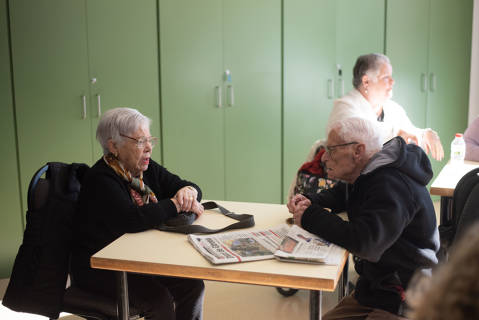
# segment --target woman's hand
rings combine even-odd
[[[186,186],[177,191],[177,192],[174,197],[177,201],[180,207],[180,211],[189,212],[194,212],[193,209],[196,202],[197,204],[197,197],[198,193],[196,189],[195,188],[190,186]]]
[[[423,141],[422,143],[426,153],[427,155],[430,151],[432,157],[436,160],[440,161],[443,159],[444,155],[444,151],[440,139],[438,135],[434,130],[430,129],[426,129],[424,132],[423,137]]]
[[[171,198],[170,200],[174,203],[177,211],[177,213],[186,211],[188,212],[192,212],[194,213],[199,217],[203,214],[204,210],[204,208],[201,203],[195,200],[190,209],[191,210],[182,210],[180,205],[177,199],[175,198]]]

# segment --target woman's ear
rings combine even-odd
[[[118,157],[118,149],[115,143],[112,139],[108,139],[108,144],[107,142],[109,152],[115,156],[116,157]]]

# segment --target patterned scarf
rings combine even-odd
[[[129,188],[131,197],[133,202],[140,206],[147,204],[150,202],[157,203],[158,201],[154,193],[143,181],[143,172],[141,172],[139,178],[133,177],[129,171],[125,169],[118,159],[112,154],[108,154],[103,157],[103,159],[109,167],[110,166],[114,171],[117,175],[121,177],[129,183]]]

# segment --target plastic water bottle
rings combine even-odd
[[[465,156],[465,142],[463,136],[464,135],[460,133],[456,133],[454,139],[451,144],[451,163],[463,163]]]

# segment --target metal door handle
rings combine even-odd
[[[95,95],[97,96],[97,109],[98,117],[102,116],[101,115],[101,95],[99,94]]]
[[[81,114],[82,119],[86,119],[87,115],[87,108],[86,95],[82,95],[82,116]]]
[[[215,86],[216,92],[216,99],[217,97],[216,105],[218,108],[222,108],[222,90],[221,86]]]
[[[427,90],[427,80],[426,75],[425,73],[421,73],[421,91],[424,92]]]
[[[430,76],[430,91],[433,92],[436,90],[436,77],[434,73],[431,73]]]
[[[234,90],[233,85],[228,85],[227,88],[229,93],[228,95],[229,101],[228,105],[231,107],[234,106]]]
[[[332,99],[334,95],[333,86],[333,81],[332,79],[328,79],[327,81],[328,87],[328,99]]]

